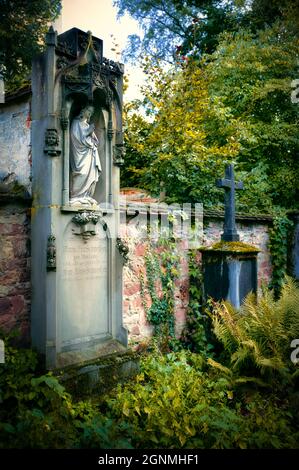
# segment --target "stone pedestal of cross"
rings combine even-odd
[[[225,171],[225,178],[219,179],[216,181],[217,187],[225,189],[225,212],[224,231],[220,238],[224,241],[239,241],[239,236],[237,232],[235,221],[235,189],[243,189],[243,182],[239,182],[235,183],[234,174],[234,168],[233,164],[231,164],[226,166]]]

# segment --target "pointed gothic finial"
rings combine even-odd
[[[45,41],[47,46],[56,46],[57,44],[57,33],[54,29],[52,24],[49,28],[47,33],[46,34]]]
[[[96,58],[95,53],[93,46],[93,42],[92,33],[91,31],[87,31],[88,39],[87,45],[85,50],[83,54],[80,56],[79,61],[79,65],[82,65],[80,66],[87,64],[92,58]]]

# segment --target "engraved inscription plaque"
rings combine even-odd
[[[99,225],[97,234],[89,239],[85,244],[82,238],[74,235],[69,227],[66,232],[64,240],[62,256],[61,295],[60,299],[62,311],[61,322],[61,332],[62,347],[80,346],[81,343],[96,341],[102,338],[106,338],[109,334],[108,289],[109,289],[108,268],[108,240],[102,227]]]

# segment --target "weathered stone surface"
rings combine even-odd
[[[243,183],[241,182],[236,183],[234,176],[234,168],[233,164],[228,164],[225,169],[225,178],[217,180],[216,185],[225,190],[225,210],[224,231],[222,235],[221,234],[221,239],[225,241],[239,241],[239,236],[236,229],[235,216],[235,189],[243,189]]]
[[[15,173],[18,182],[26,188],[30,194],[31,190],[31,158],[30,135],[30,95],[27,94],[22,101],[10,102],[0,105],[0,153],[1,157],[0,162],[0,179],[9,174]]]
[[[121,353],[126,353],[126,348],[122,344],[112,338],[111,340],[85,347],[80,350],[76,350],[72,351],[61,352],[58,354],[56,367],[66,367],[72,365],[76,363],[85,363],[89,361],[94,360],[99,357],[104,357],[112,354]]]
[[[0,240],[0,327],[5,331],[10,331],[16,328],[20,333],[20,341],[24,342],[29,341],[30,303],[31,294],[30,273],[30,230],[28,212],[27,207],[9,204],[0,207],[1,233]]]
[[[142,341],[145,338],[151,336],[153,329],[147,322],[140,290],[140,276],[145,274],[144,256],[147,245],[146,239],[141,241],[136,228],[132,225],[129,230],[128,235],[130,251],[130,264],[124,268],[124,295],[123,299],[124,317],[124,321],[129,331],[129,338],[134,342]],[[272,269],[268,245],[269,237],[268,233],[269,221],[266,217],[265,221],[252,219],[247,222],[243,221],[237,221],[236,226],[241,239],[244,243],[256,246],[260,251],[257,257],[258,269],[258,288],[263,284],[267,285],[270,281]],[[175,317],[176,333],[179,337],[185,322],[186,314],[188,307],[188,255],[187,244],[181,241],[181,252],[183,255],[180,267],[180,277],[176,282],[177,288],[175,294]],[[222,232],[223,222],[222,214],[214,215],[205,218],[204,236],[203,241],[205,246],[209,246],[219,241]],[[150,299],[147,295],[144,300],[147,306],[150,307]]]
[[[83,31],[74,28],[61,36],[57,36],[52,28],[47,33],[45,51],[34,59],[32,73],[32,185],[33,191],[32,214],[32,291],[31,332],[33,346],[45,357],[46,367],[51,368],[92,359],[104,353],[105,345],[113,340],[127,346],[127,333],[122,324],[122,261],[117,244],[118,227],[119,169],[113,160],[113,146],[122,144],[122,95],[123,65],[102,59],[94,47],[103,41]],[[81,111],[93,103],[92,123],[88,123],[90,113]],[[70,53],[75,41],[83,55],[77,61],[77,49]],[[18,249],[21,253],[24,246],[19,244]],[[96,156],[96,166],[92,165]]]
[[[61,337],[62,345],[69,344],[80,339],[84,342],[84,338],[109,335],[108,288],[108,241],[105,233],[102,227],[99,228],[99,234],[95,236],[86,243],[81,237],[74,237],[72,230],[72,226],[70,224],[64,238],[63,242],[61,262],[63,269],[59,290],[59,298],[64,299],[61,303],[62,308],[61,313]]]
[[[242,302],[249,292],[257,293],[257,259],[258,249],[246,244],[239,242],[225,242],[223,241],[206,248],[201,248],[202,255],[203,275],[203,292],[205,300],[211,297],[217,301],[227,300],[236,308],[240,308]]]
[[[91,394],[101,394],[114,387],[117,383],[125,381],[134,376],[139,372],[139,355],[126,352],[127,351],[118,351],[118,353],[107,355],[103,355],[100,360],[95,360],[85,365],[79,364],[74,367],[67,367],[62,370],[58,369],[55,373],[66,388],[74,394],[80,397],[87,395],[89,398]]]

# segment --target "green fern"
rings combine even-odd
[[[251,293],[246,299],[238,312],[229,303],[225,302],[216,305],[212,314],[213,326],[216,337],[224,346],[230,357],[229,366],[236,376],[247,375],[260,376],[265,380],[276,379],[275,382],[278,387],[292,380],[292,375],[295,371],[295,366],[290,359],[291,350],[290,345],[292,340],[299,337],[299,288],[297,282],[290,277],[286,277],[281,290],[281,297],[276,301],[273,294],[270,290],[265,290],[258,300]]]

